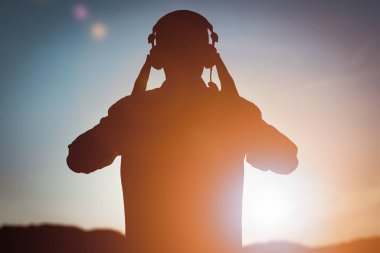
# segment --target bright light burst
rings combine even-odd
[[[286,190],[277,188],[272,189],[268,188],[258,192],[252,201],[255,205],[251,207],[253,213],[254,211],[255,223],[267,229],[272,229],[276,228],[283,223],[288,221],[286,220],[292,212],[292,200],[285,194]]]
[[[284,238],[288,239],[287,234],[294,234],[296,229],[294,222],[300,215],[298,204],[300,195],[295,193],[293,187],[291,187],[292,182],[287,178],[281,175],[277,175],[271,172],[262,172],[255,169],[250,166],[246,166],[245,171],[244,193],[243,202],[243,244],[246,245],[255,242],[272,240],[278,238]]]

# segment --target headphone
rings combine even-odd
[[[148,37],[148,43],[152,45],[150,52],[150,58],[152,67],[158,70],[163,67],[163,61],[165,58],[164,52],[160,49],[160,45],[157,45],[156,40],[156,34],[159,29],[159,25],[162,18],[153,26],[152,33]],[[199,17],[201,21],[210,32],[211,44],[208,45],[202,55],[205,68],[210,68],[212,71],[212,68],[215,64],[214,60],[212,55],[216,53],[215,43],[218,42],[218,35],[213,31],[213,27],[206,18],[194,12]]]

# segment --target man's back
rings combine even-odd
[[[241,247],[241,216],[244,156],[247,149],[244,130],[243,119],[228,99],[206,88],[193,88],[169,89],[165,87],[154,90],[140,96],[128,97],[118,103],[113,109],[119,118],[120,128],[116,132],[122,133],[120,148],[122,155],[122,176],[126,221],[126,234],[130,249],[137,252],[230,252]],[[250,115],[253,120],[255,115]]]

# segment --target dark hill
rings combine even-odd
[[[39,225],[37,226],[4,226],[0,228],[0,252],[9,253],[38,253],[80,253],[106,253],[117,253],[126,252],[124,237],[120,233],[110,230],[98,230],[86,231],[75,227],[56,225]],[[370,238],[368,239],[363,239],[341,244],[316,248],[310,248],[296,244],[285,242],[274,242],[252,245],[244,248],[243,253],[380,253],[380,238]]]
[[[312,252],[315,253],[380,253],[380,238],[376,237],[374,238],[363,239],[352,241],[353,242],[343,243],[338,245],[322,247]]]
[[[380,237],[375,237],[377,238],[362,239],[340,244],[321,247],[315,248],[310,248],[296,244],[285,242],[273,242],[261,244],[256,244],[249,246],[244,249],[243,253],[380,253]]]
[[[44,253],[90,253],[94,252],[98,253],[105,252],[116,252],[114,253],[125,252],[124,237],[120,233],[110,230],[97,230],[87,231],[77,228],[68,226],[46,225],[41,225],[37,226],[30,226],[26,227],[16,226],[3,226],[0,230],[0,252],[8,253],[29,253],[33,252]]]
[[[245,247],[243,251],[243,253],[312,253],[311,249],[308,248],[301,245],[296,244],[287,242],[271,242],[269,243],[260,243]]]

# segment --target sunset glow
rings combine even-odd
[[[139,70],[151,48],[146,40],[158,18],[171,10],[188,9],[197,11],[209,19],[219,36],[219,41],[216,46],[234,79],[241,96],[259,106],[264,120],[277,128],[297,144],[299,152],[299,168],[287,176],[259,170],[246,163],[244,167],[243,224],[243,245],[276,240],[289,241],[311,246],[321,245],[380,235],[380,162],[379,65],[380,19],[372,3],[316,1],[312,4],[300,1],[148,1],[139,3],[128,1],[95,1],[87,5],[62,1],[44,1],[43,5],[24,1],[11,1],[0,9],[3,20],[0,25],[3,34],[0,52],[1,112],[5,119],[1,126],[0,203],[0,224],[58,223],[75,225],[85,228],[110,228],[124,232],[124,217],[119,158],[109,167],[89,175],[78,175],[69,170],[66,164],[67,146],[79,135],[99,122],[113,103],[130,94]],[[147,89],[160,87],[165,77],[163,71],[152,70]],[[205,83],[209,81],[209,69],[203,72]],[[212,80],[219,85],[216,72],[214,67]]]

